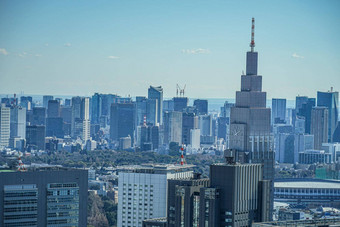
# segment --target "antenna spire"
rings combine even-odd
[[[251,33],[251,41],[250,45],[251,49],[251,52],[254,52],[255,43],[254,39],[254,35],[255,31],[254,32],[255,28],[255,20],[256,19],[252,18],[252,22]]]

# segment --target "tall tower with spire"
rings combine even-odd
[[[231,108],[230,121],[230,137],[229,149],[233,151],[236,155],[236,161],[243,163],[259,163],[263,164],[263,174],[264,180],[270,180],[272,186],[269,200],[271,204],[267,204],[272,208],[273,206],[273,190],[274,168],[274,163],[273,140],[270,127],[271,115],[271,109],[266,107],[266,92],[262,91],[262,76],[257,75],[258,63],[258,53],[254,51],[255,44],[254,37],[255,20],[252,17],[251,41],[250,45],[251,49],[246,56],[246,75],[241,75],[241,90],[236,92],[236,101],[235,106]],[[272,214],[272,210],[271,208],[267,215],[270,221]]]

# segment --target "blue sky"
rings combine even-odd
[[[8,1],[0,0],[0,94],[7,93],[85,95],[91,95],[95,92],[108,93],[115,93],[125,96],[147,95],[148,85],[163,86],[166,97],[176,96],[176,83],[186,87],[186,96],[205,98],[235,98],[235,90],[240,90],[240,76],[245,67],[245,53],[249,50],[251,18],[255,16],[255,50],[259,52],[259,74],[263,76],[263,87],[268,97],[293,99],[297,95],[305,95],[315,97],[318,90],[327,91],[331,86],[340,91],[340,1],[197,1],[146,1],[142,0],[134,1]]]

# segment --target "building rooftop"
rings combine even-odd
[[[176,164],[143,164],[141,165],[131,165],[121,166],[117,167],[117,171],[126,172],[148,173],[153,173],[172,172],[180,172],[190,170],[194,167],[195,167],[195,165],[187,164],[182,165]]]
[[[310,181],[294,181],[290,182],[286,181],[288,182],[274,182],[274,187],[277,188],[306,188],[325,189],[340,189],[340,181],[336,181],[330,182],[331,181],[326,182]]]

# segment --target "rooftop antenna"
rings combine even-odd
[[[254,17],[253,19],[252,17],[252,21],[251,34],[251,41],[250,45],[251,49],[251,52],[254,52],[255,43],[254,38],[255,21]]]

